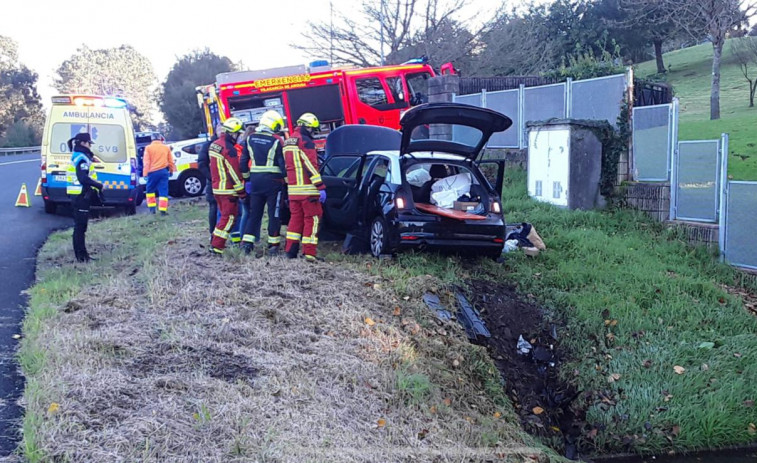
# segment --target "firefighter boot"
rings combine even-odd
[[[244,242],[243,245],[243,247],[245,255],[250,255],[254,249],[254,243],[250,242]]]
[[[269,246],[267,251],[267,255],[271,257],[275,257],[279,256],[279,245],[273,245]]]
[[[299,243],[295,242],[291,247],[286,253],[286,257],[290,259],[294,259],[297,258],[299,251]]]

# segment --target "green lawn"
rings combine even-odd
[[[730,40],[725,46],[721,69],[721,120],[709,121],[710,105],[712,46],[708,43],[664,54],[664,62],[669,71],[665,77],[668,83],[673,85],[675,95],[680,99],[680,115],[679,140],[718,139],[721,133],[726,132],[730,134],[729,159],[729,176],[735,180],[757,180],[757,133],[754,129],[757,125],[757,107],[749,107],[748,84],[730,51]],[[636,75],[642,78],[652,75],[657,71],[653,60],[639,64],[636,68]],[[757,77],[757,68],[752,68],[750,77]]]
[[[571,359],[562,365],[561,375],[583,393],[577,402],[587,410],[584,444],[606,451],[656,453],[743,444],[755,441],[751,423],[757,423],[756,391],[757,365],[751,360],[757,353],[757,319],[745,309],[742,301],[725,291],[721,284],[736,285],[737,271],[719,262],[711,249],[689,246],[681,235],[633,210],[587,211],[568,211],[528,198],[523,171],[510,171],[502,200],[509,224],[527,220],[535,225],[549,249],[533,259],[518,251],[508,254],[505,266],[482,258],[475,266],[455,258],[423,253],[404,253],[392,261],[377,261],[368,267],[394,283],[397,293],[415,296],[408,282],[427,274],[451,285],[473,278],[515,283],[520,294],[544,305],[548,318],[565,322],[558,334],[563,355]],[[361,258],[328,254],[328,259],[361,262]]]

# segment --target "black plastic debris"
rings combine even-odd
[[[456,291],[455,295],[459,306],[458,319],[464,328],[471,342],[476,344],[483,345],[487,345],[491,335],[480,316],[479,312],[475,309],[460,291]]]
[[[348,233],[345,238],[343,244],[342,248],[342,252],[349,255],[369,253],[370,249],[368,240],[359,234]]]
[[[452,314],[448,311],[443,308],[439,299],[436,295],[430,293],[426,293],[423,297],[424,302],[431,310],[435,311],[438,318],[444,321],[450,321],[452,318]]]

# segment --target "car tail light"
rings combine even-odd
[[[400,237],[402,238],[400,239],[405,240],[418,240],[419,238],[418,236],[412,235],[404,235]]]
[[[43,158],[41,162],[41,178],[43,183],[46,183],[46,160]]]
[[[131,186],[136,186],[137,182],[137,163],[136,159],[132,158],[130,161],[131,170],[130,181]]]
[[[501,206],[499,202],[497,201],[493,201],[491,204],[491,209],[490,207],[491,212],[499,214],[500,212],[501,214]]]
[[[492,240],[494,241],[492,242],[499,243],[504,243],[504,239],[502,238],[496,238]]]
[[[396,207],[399,209],[404,209],[406,208],[406,204],[405,199],[401,197],[397,197],[395,200]]]

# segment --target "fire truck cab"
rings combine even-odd
[[[428,101],[428,79],[435,76],[433,69],[422,60],[415,60],[399,65],[364,68],[352,68],[333,69],[324,61],[316,61],[307,66],[295,66],[255,71],[243,71],[218,74],[215,86],[198,86],[198,100],[204,109],[209,134],[219,122],[233,116],[239,118],[246,124],[256,124],[264,112],[270,109],[278,110],[284,117],[289,130],[293,129],[298,117],[305,112],[315,113],[321,123],[321,145],[330,131],[344,124],[362,124],[383,126],[398,129],[401,114],[410,107]]]

